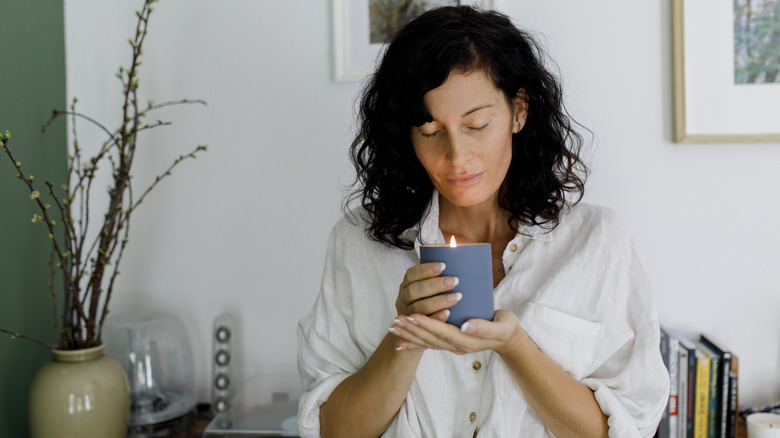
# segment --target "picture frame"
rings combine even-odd
[[[757,45],[746,45],[745,40],[751,38],[749,31],[757,12],[752,8],[767,3],[780,9],[780,2],[774,0],[672,0],[672,46],[674,141],[679,143],[754,142],[780,142],[780,75],[771,74],[766,66],[775,67],[770,61],[760,65],[764,70],[754,82],[746,78],[746,53]],[[754,65],[756,57],[750,52],[750,66]],[[746,2],[750,2],[748,13],[743,10]],[[780,45],[780,39],[769,42]]]
[[[336,82],[361,81],[372,72],[379,57],[385,47],[385,43],[371,42],[369,16],[369,6],[370,0],[332,0],[332,24],[333,78]],[[430,0],[435,5],[449,3],[467,5],[477,5],[484,9],[492,9],[492,0],[462,0],[458,1]]]

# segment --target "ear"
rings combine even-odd
[[[524,89],[520,88],[512,102],[513,110],[513,123],[512,132],[515,134],[520,132],[523,128],[527,119],[528,109],[528,97]]]

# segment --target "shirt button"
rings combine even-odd
[[[510,247],[510,251],[514,253],[515,252],[518,250],[518,246],[517,245],[513,243]]]
[[[477,415],[475,412],[471,412],[469,416],[469,420],[472,424],[473,423],[476,421]]]
[[[472,368],[476,371],[478,371],[481,369],[481,365],[480,361],[474,361],[472,364]]]

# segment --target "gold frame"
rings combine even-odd
[[[693,135],[688,133],[686,129],[685,77],[684,28],[684,13],[683,8],[684,0],[672,0],[671,20],[672,28],[672,37],[673,105],[674,125],[673,140],[677,143],[714,143],[757,142],[780,142],[780,133],[774,134],[697,134]]]

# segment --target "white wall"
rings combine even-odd
[[[318,288],[327,234],[339,214],[342,188],[352,174],[345,154],[352,135],[354,98],[361,84],[332,82],[329,1],[165,0],[158,4],[152,18],[141,79],[145,94],[157,102],[182,98],[205,98],[209,107],[186,106],[160,115],[175,124],[151,134],[137,161],[138,188],[164,168],[168,161],[198,144],[209,144],[209,152],[183,165],[155,191],[133,219],[131,241],[112,308],[116,312],[161,308],[184,319],[193,341],[200,400],[208,400],[210,330],[215,317],[229,311],[241,320],[244,376],[295,370],[297,320],[310,309]],[[780,284],[777,274],[780,208],[773,200],[780,176],[774,163],[780,162],[779,144],[680,145],[671,143],[670,12],[668,2],[623,2],[616,0],[535,2],[495,1],[496,7],[537,32],[560,67],[572,114],[597,135],[590,160],[593,173],[585,200],[613,207],[632,224],[654,281],[661,322],[695,336],[702,331],[740,356],[741,405],[764,404],[780,399]],[[112,76],[120,64],[127,65],[135,2],[66,0],[68,95],[80,98],[81,110],[113,125],[119,113],[119,82]],[[80,139],[85,146],[90,136],[85,132]]]

